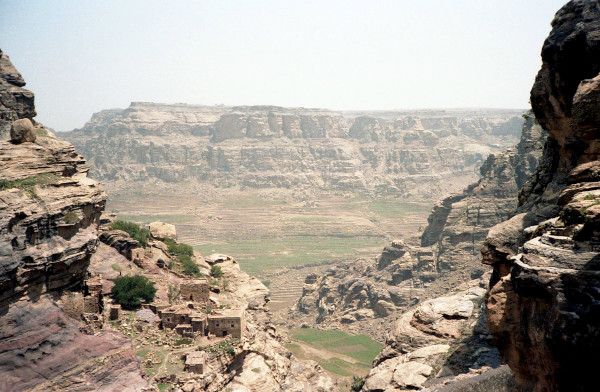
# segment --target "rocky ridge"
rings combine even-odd
[[[96,113],[84,127],[64,134],[88,159],[92,168],[92,176],[114,184],[155,179],[170,183],[193,180],[223,187],[318,189],[377,192],[389,192],[420,196],[460,189],[460,185],[439,183],[452,173],[453,183],[467,184],[476,179],[476,170],[490,153],[499,151],[515,142],[521,123],[521,111],[458,111],[375,113],[339,113],[321,109],[287,108],[268,106],[213,107],[179,104],[132,103],[126,110],[113,109]]]
[[[433,208],[419,245],[411,245],[399,240],[386,247],[378,258],[358,260],[339,264],[328,268],[322,276],[311,275],[307,277],[300,300],[289,318],[332,328],[339,328],[355,332],[367,332],[379,340],[385,340],[386,329],[380,325],[398,317],[420,301],[443,295],[460,283],[480,277],[486,270],[479,263],[478,252],[490,228],[516,212],[518,190],[535,169],[542,153],[543,140],[546,136],[533,117],[527,115],[520,143],[502,153],[490,155],[481,169],[482,178],[459,194],[452,195],[444,199]]]
[[[502,357],[514,372],[520,388],[525,390],[546,391],[572,390],[577,391],[597,389],[597,379],[590,358],[596,355],[600,341],[597,333],[599,300],[598,293],[598,212],[599,182],[598,115],[600,70],[598,37],[600,33],[600,2],[575,0],[568,3],[557,13],[552,23],[552,30],[542,48],[542,65],[531,92],[532,107],[542,127],[548,131],[549,138],[537,171],[521,192],[519,214],[491,229],[482,250],[483,262],[493,266],[487,316],[489,326]]]
[[[154,378],[148,370],[158,358],[153,351],[142,364],[140,345],[147,341],[169,348],[170,362],[164,362],[158,370],[171,369],[182,361],[176,355],[196,349],[159,329],[156,316],[148,309],[128,314],[128,318],[120,319],[109,297],[113,280],[123,273],[142,274],[152,277],[158,287],[158,298],[169,302],[169,284],[181,283],[190,278],[168,269],[169,260],[173,261],[166,244],[155,237],[145,251],[126,232],[97,228],[112,221],[101,217],[107,197],[98,183],[87,177],[88,166],[70,143],[57,138],[46,128],[34,121],[33,94],[23,89],[24,82],[5,55],[1,53],[0,64],[1,110],[3,131],[0,149],[0,388],[4,391],[66,391],[111,390],[126,391],[155,390],[160,382],[171,384],[181,391],[220,391],[226,387],[239,390],[331,391],[336,386],[316,363],[296,360],[281,344],[282,339],[272,325],[266,307],[268,290],[256,279],[243,272],[231,257],[216,255],[206,259],[196,254],[192,259],[204,275],[208,275],[211,265],[218,264],[227,279],[211,298],[214,308],[235,307],[246,311],[247,320],[245,338],[231,349],[216,355],[205,377],[187,376],[159,372],[160,378]],[[177,238],[167,225],[154,225],[156,237]],[[23,124],[27,137],[22,139],[15,130]]]
[[[110,389],[131,390],[143,388],[146,384],[130,346],[122,335],[107,332],[93,336],[82,333],[80,321],[71,319],[57,304],[56,299],[67,290],[85,290],[88,266],[98,243],[97,228],[98,220],[106,200],[106,195],[98,183],[87,177],[88,168],[70,143],[56,138],[40,124],[30,121],[35,114],[33,94],[22,88],[25,83],[6,55],[0,54],[0,108],[2,132],[0,143],[0,372],[0,389],[7,391],[35,389],[49,379],[61,379],[62,390]],[[24,143],[17,139],[8,140],[10,128],[24,121],[33,133]]]

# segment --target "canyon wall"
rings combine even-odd
[[[597,327],[600,322],[600,276],[598,269],[600,230],[598,208],[600,197],[599,130],[600,80],[600,3],[596,1],[569,1],[555,16],[550,34],[543,45],[542,54],[543,63],[531,92],[532,107],[542,127],[548,131],[549,138],[537,171],[521,191],[519,214],[491,229],[483,248],[483,262],[493,266],[487,316],[489,326],[501,355],[514,372],[520,389],[540,391],[595,391],[598,383],[593,359],[597,356],[600,340]]]
[[[423,196],[461,189],[449,181],[439,181],[451,176],[456,183],[465,185],[477,179],[476,171],[490,153],[498,152],[516,142],[522,122],[521,111],[499,110],[472,110],[363,113],[341,113],[320,109],[288,108],[269,106],[213,107],[179,104],[132,103],[126,110],[106,110],[95,114],[83,128],[64,134],[90,162],[93,177],[107,182],[159,180],[170,183],[191,180],[209,182],[216,187],[285,188],[303,189],[307,188],[373,192]]]
[[[91,258],[98,244],[97,225],[106,200],[106,195],[98,183],[87,177],[88,167],[70,143],[56,138],[51,131],[33,120],[35,113],[33,93],[22,88],[25,83],[6,55],[0,52],[0,387],[4,391],[30,390],[51,380],[57,381],[59,390],[139,390],[147,385],[141,374],[129,341],[122,335],[107,331],[95,336],[82,333],[80,321],[71,318],[56,304],[56,299],[66,290],[84,290]]]

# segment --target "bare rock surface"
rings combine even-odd
[[[9,136],[10,127],[13,121],[25,118],[31,119],[36,116],[33,93],[23,88],[25,82],[20,74],[11,62],[7,55],[0,50],[0,140],[6,140]]]
[[[288,317],[294,325],[304,322],[317,323],[323,327],[340,328],[354,332],[365,332],[382,341],[387,328],[380,328],[419,302],[441,296],[460,283],[481,276],[486,270],[480,265],[479,250],[490,228],[515,213],[518,203],[518,190],[534,172],[538,161],[541,157],[543,141],[546,136],[532,116],[527,116],[519,144],[502,153],[489,156],[481,169],[482,178],[459,194],[448,197],[435,206],[428,220],[429,224],[422,233],[420,246],[410,245],[401,240],[396,240],[386,247],[377,259],[361,259],[332,266],[321,276],[310,276],[305,283],[302,295],[297,304],[297,312],[292,311]],[[375,311],[367,315],[366,310]]]
[[[149,224],[149,229],[153,238],[161,240],[168,238],[176,240],[177,238],[177,234],[175,225],[162,222],[153,222]]]
[[[374,392],[400,390],[431,390],[428,388],[448,387],[462,379],[469,379],[485,373],[501,365],[498,351],[492,346],[492,339],[486,327],[484,301],[486,278],[467,282],[459,286],[460,291],[452,295],[439,297],[426,301],[404,313],[398,318],[386,339],[386,345],[374,362],[374,367],[367,377],[362,390],[368,392]]]
[[[33,142],[36,140],[36,136],[34,132],[34,127],[32,123],[28,118],[16,120],[12,123],[10,131],[10,137],[12,142],[19,144],[25,142]]]
[[[552,23],[553,28],[542,49],[542,66],[531,92],[531,103],[536,116],[549,135],[540,164],[534,175],[521,191],[519,214],[491,230],[483,248],[484,262],[494,266],[488,302],[488,324],[502,357],[514,372],[519,389],[536,391],[597,390],[597,377],[589,359],[597,355],[600,344],[596,326],[600,323],[598,288],[600,284],[598,273],[598,203],[599,153],[597,108],[600,102],[598,76],[600,70],[598,37],[600,33],[600,5],[598,1],[575,1],[568,2],[557,14]]]
[[[73,391],[106,391],[110,390],[129,391],[138,391],[147,386],[146,382],[141,376],[139,366],[127,337],[109,331],[96,336],[84,334],[80,331],[81,323],[71,318],[58,307],[51,298],[42,295],[37,302],[21,301],[13,304],[8,311],[0,317],[0,389],[7,392],[28,390],[43,391],[50,390]]]
[[[109,110],[96,113],[84,127],[64,134],[88,159],[92,167],[92,177],[114,184],[161,179],[165,186],[183,181],[194,181],[224,188],[235,186],[254,188],[316,189],[377,192],[429,197],[460,188],[476,179],[476,171],[490,153],[498,152],[516,142],[522,120],[520,111],[433,111],[378,113],[342,113],[319,109],[264,106],[215,107],[179,104],[132,103],[129,108],[122,110]],[[453,183],[442,181],[452,175]]]
[[[42,136],[31,137],[34,129],[30,118],[35,116],[32,93],[23,89],[24,81],[5,55],[0,51],[0,214],[0,389],[4,391],[44,391],[51,390],[70,391],[109,390],[138,391],[147,386],[128,339],[118,333],[107,331],[94,336],[84,333],[87,327],[79,320],[72,319],[57,304],[57,300],[67,290],[84,290],[91,257],[98,244],[97,223],[106,201],[106,195],[98,183],[87,177],[88,167],[70,143],[56,138],[38,123]],[[5,125],[13,123],[13,143],[4,137]]]

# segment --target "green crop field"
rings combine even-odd
[[[351,335],[343,331],[329,330],[321,330],[310,328],[300,328],[292,330],[292,337],[297,340],[307,343],[316,348],[346,355],[355,359],[370,367],[371,363],[384,346],[382,344],[373,340],[368,335]]]
[[[341,331],[331,330],[321,330],[310,328],[297,328],[291,330],[291,336],[296,342],[287,344],[286,348],[292,352],[297,358],[314,360],[323,368],[333,374],[342,378],[342,384],[349,385],[353,376],[364,376],[368,374],[373,360],[382,348],[382,344],[365,335],[352,335]]]

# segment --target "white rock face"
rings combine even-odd
[[[156,222],[152,222],[149,227],[152,237],[156,239],[163,240],[169,238],[175,240],[177,239],[177,235],[176,228],[174,225],[158,221]]]
[[[427,379],[433,370],[431,366],[413,361],[412,361],[399,365],[394,371],[392,381],[399,387],[404,389],[407,388],[422,388],[423,384]]]
[[[520,111],[495,110],[368,113],[347,113],[318,109],[253,106],[227,107],[223,106],[169,105],[133,102],[127,110],[106,110],[95,114],[83,128],[64,134],[90,161],[94,177],[109,182],[121,179],[129,182],[160,179],[170,184],[190,180],[222,187],[239,185],[250,188],[260,188],[361,190],[439,196],[440,193],[455,192],[477,179],[476,171],[488,156],[516,143],[522,121]],[[452,176],[452,183],[440,184],[440,180]]]

